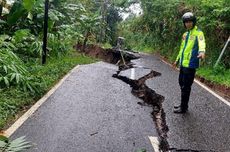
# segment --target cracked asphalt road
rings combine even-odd
[[[134,152],[140,149],[145,149],[149,152],[155,151],[154,150],[147,136],[157,136],[156,128],[151,116],[152,108],[147,106],[142,106],[136,103],[143,102],[131,94],[131,89],[128,85],[121,81],[111,77],[119,69],[114,65],[102,62],[82,66],[72,73],[57,91],[10,137],[14,138],[26,135],[27,139],[35,144],[34,148],[29,150],[35,152],[61,152],[65,151],[72,152]],[[166,114],[166,121],[169,128],[168,137],[168,141],[171,148],[213,151],[220,152],[230,152],[230,107],[221,102],[215,97],[201,87],[194,83],[192,88],[190,105],[188,114],[182,115],[177,115],[172,112],[174,104],[179,103],[180,97],[180,92],[178,82],[178,72],[162,62],[157,57],[146,55],[142,55],[142,59],[132,61],[138,65],[151,68],[156,71],[160,72],[162,76],[147,80],[146,85],[165,97],[165,101],[163,103],[163,107]],[[135,68],[135,79],[143,76],[147,74],[150,70],[139,68]],[[124,71],[122,75],[130,76],[130,72]]]
[[[189,149],[201,151],[203,150],[207,151],[226,152],[230,152],[230,107],[225,104],[197,84],[193,82],[192,90],[190,98],[189,106],[189,110],[187,114],[183,115],[173,114],[173,106],[180,103],[180,90],[178,82],[178,78],[179,72],[174,70],[169,66],[165,64],[158,58],[153,56],[143,55],[142,59],[133,61],[135,63],[143,66],[147,66],[158,71],[158,72],[162,73],[162,77],[157,77],[155,80],[151,79],[147,80],[146,84],[151,88],[166,98],[163,103],[163,107],[165,111],[166,115],[166,121],[169,128],[168,136],[168,140],[170,147],[181,149]]]
[[[157,136],[151,114],[152,108],[138,105],[137,102],[142,102],[131,94],[131,88],[119,80],[111,77],[117,71],[117,66],[101,62],[94,64],[81,66],[78,70],[74,71],[71,75],[57,91],[36,111],[34,115],[25,122],[22,127],[19,128],[12,137],[26,136],[29,141],[35,143],[35,147],[28,151],[39,152],[62,152],[66,151],[71,152],[122,152],[135,151],[141,149],[145,149],[148,151],[154,151],[149,141],[148,136]]]

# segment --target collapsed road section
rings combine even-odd
[[[75,46],[80,52],[84,52],[87,56],[88,55],[99,58],[105,61],[110,63],[117,64],[119,68],[118,69],[117,73],[112,76],[115,78],[117,78],[125,82],[131,86],[132,88],[132,94],[137,97],[143,100],[145,102],[143,103],[139,103],[139,104],[152,106],[151,107],[153,108],[152,116],[156,126],[160,141],[159,150],[166,152],[169,150],[169,145],[167,141],[167,137],[168,127],[166,124],[166,118],[165,113],[162,107],[162,102],[164,101],[164,97],[163,96],[158,94],[153,90],[148,87],[145,83],[146,80],[155,77],[162,75],[160,73],[152,70],[150,73],[142,77],[137,80],[133,80],[128,78],[124,76],[119,75],[120,72],[131,68],[135,67],[135,65],[131,63],[131,60],[140,58],[140,56],[132,52],[125,51],[119,52],[116,48],[112,49],[104,49],[97,46],[91,45],[86,46],[83,51],[82,49],[82,45],[78,44]],[[123,59],[125,60],[125,64],[122,58],[122,52],[123,54]]]
[[[74,47],[80,52],[93,57],[99,58],[106,62],[118,65],[118,70],[116,74],[113,74],[113,77],[123,81],[124,82],[128,84],[129,84],[132,89],[131,93],[135,96],[143,100],[143,103],[139,103],[137,104],[150,106],[153,108],[152,115],[153,120],[156,126],[156,128],[159,138],[159,151],[162,152],[213,152],[215,151],[207,150],[200,150],[182,149],[174,148],[170,147],[168,142],[167,139],[167,133],[169,129],[166,123],[166,115],[162,106],[163,100],[164,102],[164,98],[163,96],[158,94],[153,90],[146,85],[145,83],[148,79],[159,76],[162,74],[151,69],[151,72],[144,76],[136,80],[131,79],[125,76],[119,75],[121,72],[129,69],[139,67],[135,65],[130,61],[132,60],[140,58],[140,55],[136,53],[125,51],[120,51],[115,48],[111,49],[104,49],[94,45],[87,45],[82,51],[82,45],[78,44]],[[123,56],[124,61],[122,61],[122,54]],[[146,67],[141,67],[144,68]]]
[[[74,47],[80,52],[90,56],[93,57],[99,58],[106,62],[119,65],[123,65],[121,55],[121,51],[119,51],[118,52],[117,48],[108,49],[104,49],[98,46],[90,44],[85,47],[83,51],[82,48],[83,48],[82,44],[76,44]],[[129,64],[131,60],[140,58],[141,57],[137,54],[129,51],[122,51],[124,53],[123,57],[127,64]]]

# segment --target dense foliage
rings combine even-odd
[[[169,59],[174,60],[178,52],[178,48],[180,44],[181,36],[185,30],[181,18],[184,13],[188,11],[192,11],[197,16],[198,20],[198,26],[205,34],[207,46],[207,56],[205,64],[211,67],[215,63],[220,53],[230,34],[230,0],[219,0],[215,1],[209,0],[186,0],[188,1],[180,0],[172,0],[168,1],[164,0],[140,0],[143,11],[142,15],[136,18],[131,18],[120,25],[121,34],[125,36],[127,40],[127,47],[135,47],[136,49],[151,48],[155,50],[159,50],[160,53],[168,57]],[[229,46],[222,59],[222,63],[226,68],[230,68],[230,64],[229,60],[230,55]]]
[[[173,60],[177,54],[182,33],[185,31],[181,19],[182,14],[189,10],[194,12],[198,17],[198,25],[205,33],[207,44],[207,53],[206,66],[212,66],[215,62],[222,48],[230,33],[230,11],[229,0],[219,0],[215,1],[209,0],[189,0],[185,1],[181,0],[172,0],[168,1],[164,0],[86,0],[50,0],[49,7],[48,42],[48,62],[45,66],[41,64],[43,29],[44,11],[44,0],[16,0],[12,3],[7,3],[7,0],[1,0],[0,3],[0,104],[0,129],[3,128],[7,120],[11,118],[20,110],[29,105],[40,97],[59,79],[69,70],[77,64],[89,63],[93,60],[70,51],[76,43],[82,43],[84,47],[88,43],[95,43],[116,45],[117,36],[122,36],[126,38],[126,46],[130,48],[158,50],[162,54]],[[133,16],[119,24],[122,20],[120,13],[122,11],[127,11],[129,6],[140,1],[143,10],[143,14],[137,18]],[[229,59],[230,53],[229,46],[222,60],[222,66],[216,67],[218,68],[211,72],[215,75],[227,75],[225,71],[229,71],[230,64]],[[205,75],[207,69],[200,71],[201,75]],[[230,85],[230,81],[224,79],[220,82],[226,82]],[[210,75],[209,79],[214,79]],[[227,76],[223,78],[230,79]]]
[[[126,1],[122,0],[117,1],[103,0],[49,0],[48,38],[47,51],[48,49],[48,61],[46,65],[41,65],[41,60],[43,40],[44,0],[11,0],[12,4],[7,0],[2,0],[0,3],[0,64],[0,129],[3,128],[7,120],[11,119],[21,110],[32,103],[43,95],[59,79],[67,72],[77,64],[89,63],[95,60],[90,58],[76,54],[76,52],[70,51],[76,43],[83,43],[85,48],[86,43],[113,43],[114,45],[117,35],[117,24],[122,20],[118,12],[120,7],[128,5]]]
[[[29,65],[30,62],[35,62],[39,63],[42,53],[43,24],[44,16],[44,0],[16,0],[11,3],[7,3],[7,0],[0,1],[0,20],[0,28],[2,29],[0,32],[0,47],[2,56],[0,61],[0,78],[1,88],[13,86],[19,86],[19,87],[32,92],[38,92],[42,85],[42,80],[36,78],[29,73],[30,68],[25,66],[25,64]],[[88,42],[95,43],[97,42],[104,43],[108,42],[115,45],[116,44],[117,30],[117,23],[121,21],[121,18],[119,14],[119,8],[124,7],[132,2],[121,0],[119,1],[99,0],[92,1],[88,0],[84,1],[80,0],[50,0],[49,7],[48,41],[48,55],[52,58],[57,58],[66,53],[74,43],[83,43],[84,47]]]
[[[81,3],[67,3],[67,1],[60,1],[55,0],[50,2],[49,17],[48,48],[48,57],[49,57],[47,65],[42,66],[41,63],[42,45],[43,31],[44,9],[44,0],[16,0],[12,3],[8,3],[4,0],[0,2],[0,29],[1,27],[0,36],[0,128],[2,128],[6,122],[7,119],[11,118],[21,109],[30,104],[37,99],[43,94],[62,76],[75,65],[78,63],[89,63],[91,59],[87,59],[84,57],[78,56],[73,59],[68,57],[70,53],[69,50],[72,50],[74,43],[83,39],[83,34],[85,29],[79,27],[87,24],[82,18],[83,14],[90,19],[90,17]],[[65,61],[67,57],[69,61]],[[78,58],[82,58],[83,62]]]

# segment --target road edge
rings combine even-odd
[[[80,65],[78,65],[76,66],[65,75],[54,87],[49,91],[40,99],[25,113],[18,119],[17,118],[16,122],[11,125],[7,130],[3,131],[3,136],[9,137],[24,123],[28,118],[32,116],[35,111],[53,94],[63,83],[72,73],[80,67]]]
[[[194,82],[200,86],[213,95],[221,101],[230,107],[230,102],[225,99],[219,95],[213,90],[201,82],[197,79],[195,77]],[[174,68],[171,64],[167,62],[162,59],[161,60],[162,62],[168,65],[174,69],[178,71],[180,70],[178,68]]]

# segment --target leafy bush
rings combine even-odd
[[[6,137],[0,135],[0,151],[3,152],[21,152],[26,150],[32,147],[31,143],[26,141],[24,136],[11,141]]]
[[[165,56],[170,57],[174,56],[175,57],[178,52],[178,47],[181,40],[181,36],[185,30],[184,26],[181,19],[182,16],[185,12],[190,11],[194,12],[198,19],[198,27],[204,32],[206,40],[207,46],[207,53],[206,64],[209,66],[213,66],[230,34],[230,11],[229,0],[220,0],[216,1],[208,0],[203,0],[199,1],[195,0],[189,0],[185,1],[181,0],[171,0],[166,3],[165,1],[159,0],[150,1],[146,0],[141,0],[141,6],[143,10],[143,15],[137,18],[131,18],[127,21],[124,22],[120,28],[121,33],[132,47],[136,47],[144,44],[144,46],[153,48]],[[227,67],[225,68],[230,68],[229,64],[229,60],[230,52],[227,50],[223,57],[222,62]]]
[[[29,29],[20,29],[22,30],[17,30],[14,34],[13,39],[12,37],[12,42],[15,46],[16,48],[14,52],[18,54],[24,61],[29,58],[37,58],[41,57],[42,53],[42,42],[36,37],[32,34],[31,34]]]
[[[8,88],[11,86],[16,86],[20,87],[24,90],[28,90],[32,92],[39,92],[39,91],[41,84],[41,80],[40,80],[35,77],[30,75],[30,74],[27,70],[24,64],[13,51],[10,51],[15,49],[15,47],[10,41],[6,41],[11,37],[4,35],[2,36],[0,36],[0,44],[1,42],[0,49],[0,87],[3,88]]]

